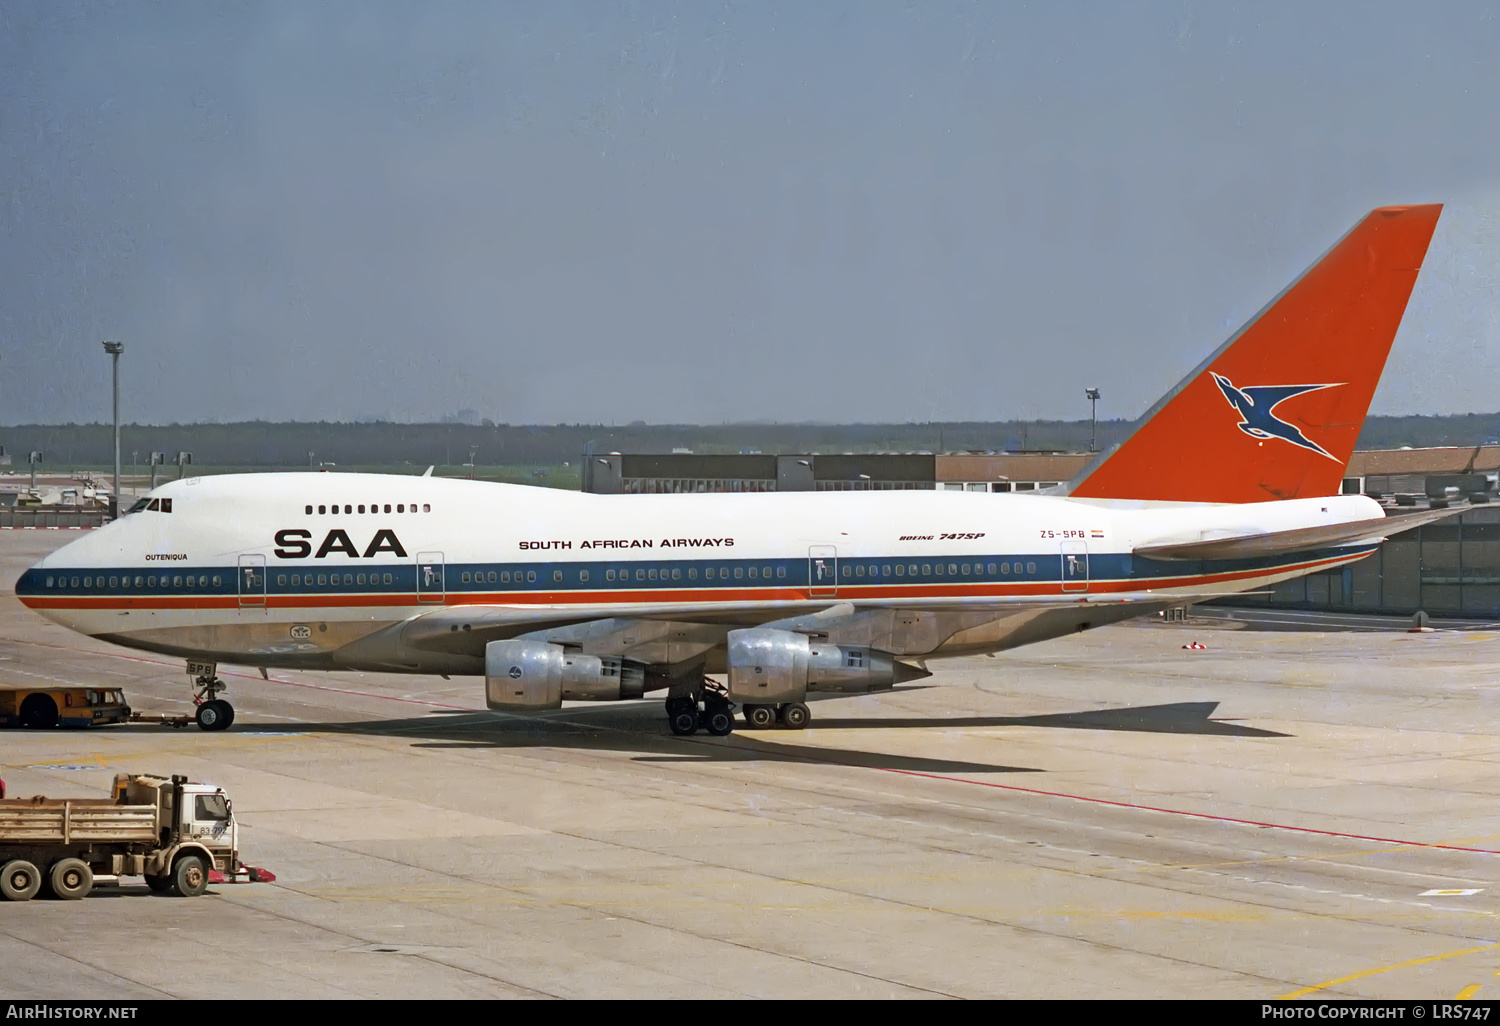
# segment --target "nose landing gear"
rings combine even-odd
[[[216,663],[211,662],[189,661],[187,665],[188,675],[194,679],[195,694],[196,720],[200,729],[211,732],[225,730],[233,723],[235,715],[233,707],[228,701],[218,698],[219,693],[227,690],[227,685],[216,676]]]

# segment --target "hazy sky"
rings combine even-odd
[[[108,366],[99,339],[121,338],[127,421],[431,419],[464,408],[504,422],[995,419],[1087,416],[1084,387],[1102,387],[1101,416],[1136,416],[1374,205],[1424,201],[1449,203],[1374,405],[1381,414],[1500,410],[1500,34],[1493,4],[732,3],[80,4],[5,0],[0,26],[0,423],[109,419]]]

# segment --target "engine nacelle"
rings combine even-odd
[[[528,639],[489,642],[485,650],[486,701],[490,709],[518,711],[559,708],[563,699],[606,701],[642,697],[645,674],[640,667],[614,659],[569,652],[559,645]]]
[[[840,646],[824,641],[814,641],[804,634],[772,628],[753,628],[730,631],[727,638],[728,691],[734,700],[756,704],[773,704],[803,700],[807,692],[863,693],[891,687],[895,683],[926,676],[926,672],[897,662],[891,654],[859,646]]]

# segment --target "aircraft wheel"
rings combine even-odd
[[[703,718],[709,734],[713,736],[727,736],[734,730],[734,718],[731,710],[726,707],[710,709]]]
[[[28,861],[18,858],[0,866],[0,895],[11,901],[27,901],[36,896],[41,886],[42,879],[37,867]]]
[[[801,702],[794,702],[786,705],[782,710],[781,719],[784,726],[789,729],[804,729],[810,721],[810,711],[807,705]]]
[[[64,858],[53,864],[49,872],[48,880],[52,894],[58,898],[66,900],[77,900],[83,898],[91,891],[93,884],[93,873],[88,864],[77,858]]]
[[[775,725],[777,717],[775,707],[763,705],[752,705],[745,708],[744,715],[747,726],[756,729],[767,729]]]
[[[696,710],[690,709],[679,709],[672,714],[669,719],[671,729],[674,734],[680,736],[689,736],[695,733],[699,725],[699,719]]]
[[[223,730],[227,727],[232,716],[232,710],[226,712],[227,702],[220,700],[213,700],[202,704],[197,709],[196,718],[198,725],[202,730],[211,732]]]

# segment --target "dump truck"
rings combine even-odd
[[[237,828],[229,798],[221,788],[173,776],[117,774],[111,799],[54,799],[41,796],[0,800],[0,896],[12,901],[27,901],[45,889],[59,899],[84,898],[96,884],[118,884],[126,876],[142,876],[152,891],[179,896],[201,896],[216,873],[228,881],[247,874],[238,857]]]

